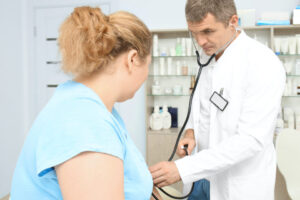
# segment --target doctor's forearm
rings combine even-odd
[[[212,148],[203,150],[195,155],[185,157],[176,161],[175,162],[180,174],[183,183],[189,183],[203,178],[208,177],[221,172],[241,162],[254,156],[263,149],[263,145],[257,140],[253,136],[247,135],[236,135],[221,143],[219,145]]]

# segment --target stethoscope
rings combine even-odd
[[[196,81],[190,97],[189,99],[189,103],[188,112],[182,128],[181,128],[175,143],[174,148],[170,157],[167,161],[172,161],[176,151],[179,141],[188,121],[190,116],[192,104],[192,102],[195,90],[196,90],[199,79],[202,72],[202,69],[210,64],[213,59],[220,53],[226,49],[232,41],[236,38],[238,31],[241,31],[241,29],[237,27],[233,26],[235,27],[235,33],[229,41],[215,52],[208,60],[204,65],[200,61],[200,55],[198,49],[196,45],[196,42],[191,32],[189,32],[195,51],[197,58],[197,63],[199,66],[199,72],[198,70]],[[194,182],[190,191],[187,195],[181,197],[177,197],[170,194],[169,194],[161,188],[157,188],[166,195],[174,199],[184,199],[188,197],[192,192],[194,188]],[[181,148],[185,150],[186,155],[188,155],[188,151],[187,150],[188,146],[186,144],[185,146]],[[154,199],[158,200],[158,199],[152,192],[152,197],[153,195]]]

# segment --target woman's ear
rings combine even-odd
[[[136,66],[140,63],[139,62],[138,52],[135,50],[129,50],[128,54],[127,55],[127,63],[128,69],[131,74],[132,70],[133,72],[134,66]]]

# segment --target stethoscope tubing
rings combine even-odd
[[[195,83],[195,85],[192,91],[191,95],[189,99],[189,103],[188,112],[186,118],[182,127],[177,137],[176,142],[174,146],[174,148],[170,157],[168,160],[169,161],[173,160],[179,141],[184,130],[189,119],[191,111],[193,97],[198,84],[203,67],[205,67],[209,65],[209,64],[216,55],[217,54],[213,54],[210,58],[205,64],[201,64],[200,60],[200,56],[198,50],[196,50],[197,60],[197,62],[199,66],[199,68],[197,76]],[[187,195],[181,197],[177,197],[170,194],[169,194],[161,188],[157,188],[166,195],[174,199],[184,199],[188,197],[192,192],[194,188],[194,182],[190,191]],[[155,196],[156,195],[152,194],[153,197],[158,200]],[[187,150],[186,153],[187,155]]]
[[[188,112],[186,118],[182,127],[177,137],[176,142],[173,149],[172,153],[168,161],[172,161],[175,155],[178,144],[182,134],[185,128],[190,116],[192,104],[193,97],[198,84],[203,67],[204,67],[208,66],[213,59],[214,58],[215,58],[217,54],[226,49],[226,48],[235,38],[237,34],[238,30],[238,28],[237,27],[235,33],[233,36],[225,45],[216,51],[217,52],[213,54],[205,64],[202,64],[200,61],[200,56],[199,51],[198,51],[194,42],[195,41],[193,41],[196,51],[195,51],[197,58],[197,63],[199,66],[199,68],[197,76],[194,87],[192,91],[191,95],[189,99],[189,103]],[[177,197],[170,194],[169,194],[161,188],[157,188],[166,195],[174,199],[184,199],[188,197],[192,192],[194,188],[194,183],[193,181],[192,187],[190,191],[187,195],[181,197]],[[152,193],[152,196],[157,200],[159,199]],[[186,154],[188,155],[187,152],[186,150]]]

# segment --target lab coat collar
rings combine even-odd
[[[230,57],[229,59],[231,59],[233,58],[227,55],[229,55],[236,51],[240,51],[238,50],[243,47],[241,47],[242,45],[244,40],[247,36],[243,30],[239,30],[241,31],[240,33],[235,40],[232,41],[230,45],[226,48],[221,56],[217,61],[215,60],[216,63],[220,63],[227,58]]]
[[[224,58],[229,56],[226,55],[230,55],[232,52],[237,51],[240,49],[235,47],[241,46],[244,40],[247,36],[243,30],[239,30],[241,31],[240,33],[235,40],[233,40],[229,46],[225,49],[221,57],[217,60],[214,58],[209,65],[210,66],[214,66],[222,62],[223,62]],[[202,49],[201,48],[202,52],[200,54],[200,60],[204,63],[209,60],[210,56],[206,55]]]

